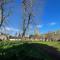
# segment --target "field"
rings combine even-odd
[[[60,42],[39,42],[37,41],[29,42],[15,41],[1,41],[0,44],[0,60],[12,60],[10,59],[17,60],[60,60]]]

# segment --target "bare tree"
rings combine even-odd
[[[23,16],[24,14],[23,19],[23,30],[22,37],[24,37],[26,33],[27,29],[28,29],[32,19],[33,14],[32,16],[32,0],[23,0],[22,5],[23,3]]]
[[[6,15],[4,15],[5,11],[5,5],[12,1],[13,0],[0,0],[0,29],[1,27],[5,21],[8,16],[10,15],[11,11],[6,13]]]
[[[3,4],[4,6],[3,0],[0,0],[0,28],[2,26],[3,20]]]

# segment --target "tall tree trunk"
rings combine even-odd
[[[24,14],[23,23],[23,29],[22,38],[25,36],[26,32],[29,27],[30,21],[31,23],[32,12],[32,8],[31,1],[33,0],[23,0],[23,11],[24,9],[23,14]]]
[[[4,3],[3,5],[3,0],[1,0],[0,3],[0,9],[1,15],[0,13],[1,16],[0,21],[1,19],[0,24],[0,28],[2,26],[3,22],[3,14],[4,10],[3,12],[3,7]]]
[[[1,5],[0,11],[1,9],[1,16],[0,27],[2,26],[3,22],[3,2]]]

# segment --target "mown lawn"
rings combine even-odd
[[[47,42],[43,41],[45,42],[38,41],[40,42],[36,41],[35,42],[33,41],[32,43],[40,43],[38,44],[42,43],[40,44],[45,44],[49,46],[51,46],[57,48],[58,51],[60,51],[60,42]]]
[[[59,58],[60,54],[59,56],[60,52],[60,42],[37,42],[39,41],[35,42],[37,41],[32,42],[28,42],[14,41],[1,41],[0,44],[0,60],[12,60],[10,59],[17,60],[60,60]]]

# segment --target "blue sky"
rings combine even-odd
[[[33,18],[36,24],[36,25],[38,28],[40,32],[41,33],[45,33],[49,31],[55,31],[60,29],[60,0],[35,0],[37,1],[33,4],[36,4],[32,6],[34,6],[33,12],[34,16]],[[6,27],[7,31],[8,29],[10,33],[14,34],[19,31],[18,29],[20,29],[20,33],[22,28],[21,26],[22,26],[23,10],[22,12],[22,3],[21,5],[22,0],[17,0],[13,3],[9,4],[10,8],[12,5],[12,11],[13,9],[12,15],[8,17],[8,21],[9,23]],[[31,31],[30,32],[31,34],[34,30],[35,26],[33,25],[31,25],[30,28]]]

